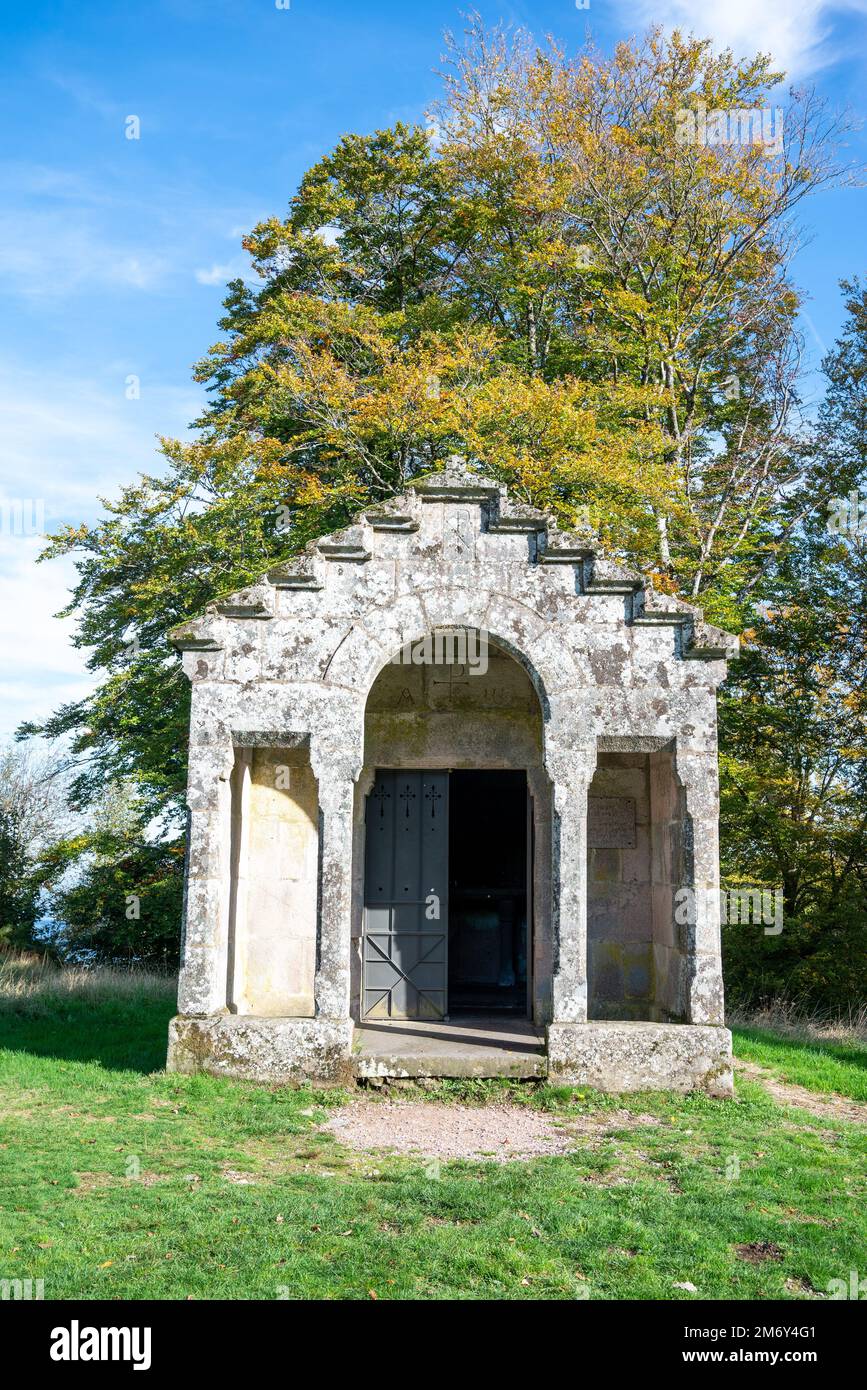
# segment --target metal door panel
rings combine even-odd
[[[447,952],[448,774],[443,772],[379,771],[367,800],[366,815],[364,957],[362,1016],[370,1018],[443,1018],[447,1008]]]

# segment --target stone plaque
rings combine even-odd
[[[589,796],[588,801],[588,848],[636,848],[636,800],[630,797],[611,797]]]

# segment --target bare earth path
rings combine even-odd
[[[602,1115],[559,1118],[521,1106],[504,1104],[475,1107],[433,1102],[359,1099],[352,1102],[323,1126],[348,1147],[358,1150],[427,1156],[444,1160],[479,1159],[501,1162],[569,1152],[578,1138],[596,1137],[639,1125],[658,1124],[655,1116],[633,1115],[625,1111],[608,1112]]]
[[[778,1103],[803,1109],[820,1119],[839,1119],[867,1125],[867,1106],[851,1099],[831,1093],[821,1096],[797,1084],[785,1082],[774,1077],[772,1073],[757,1064],[735,1059],[735,1070],[748,1079],[758,1081]]]

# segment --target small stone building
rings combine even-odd
[[[189,848],[179,1012],[170,1029],[169,1067],[268,1080],[344,1080],[353,1075],[543,1075],[614,1091],[650,1087],[731,1089],[730,1035],[724,1027],[719,927],[716,693],[737,640],[705,623],[698,609],[654,593],[649,585],[457,460],[330,536],[171,634],[193,687],[189,758]]]

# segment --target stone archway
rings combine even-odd
[[[512,809],[512,846],[518,795],[523,797],[521,837],[526,860],[514,877],[514,894],[524,891],[525,941],[530,946],[522,965],[527,981],[522,1013],[543,1021],[550,1013],[552,955],[551,926],[551,786],[544,767],[545,698],[523,664],[497,639],[475,629],[447,628],[406,644],[380,669],[369,690],[365,707],[364,763],[355,798],[352,1013],[357,1020],[365,1016],[376,993],[365,992],[366,968],[371,952],[379,962],[382,952],[365,944],[365,931],[370,919],[370,890],[365,888],[365,871],[370,865],[369,838],[366,833],[369,798],[375,782],[381,803],[390,793],[382,771],[402,770],[421,781],[405,789],[408,807],[415,789],[420,800],[434,797],[444,776],[443,791],[452,788],[451,810],[457,815],[456,791],[464,799],[484,790],[484,774],[503,779],[502,794]],[[451,973],[453,993],[457,923],[463,923],[465,943],[471,935],[466,888],[462,905],[445,903],[450,922],[443,924],[444,951],[451,928]],[[437,952],[436,933],[426,931],[427,961]],[[519,985],[515,983],[510,1005],[516,1011]],[[504,912],[505,888],[496,909]],[[473,785],[469,774],[479,774],[481,781]]]

